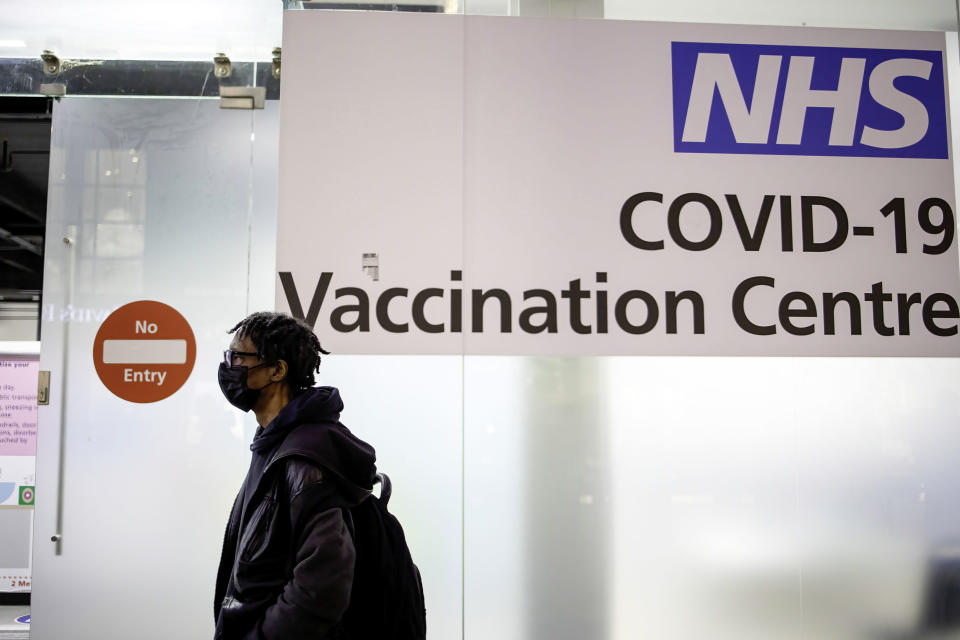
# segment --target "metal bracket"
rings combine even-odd
[[[39,94],[58,98],[66,95],[66,83],[41,83],[39,90]]]
[[[272,55],[273,53],[272,66],[272,77],[276,79],[280,79],[281,73],[281,47],[273,48]]]
[[[219,79],[230,77],[232,70],[231,60],[223,53],[218,53],[214,58],[215,69],[214,70],[214,75]]]
[[[37,405],[49,405],[50,399],[50,371],[46,371],[40,370],[38,377],[38,390]]]
[[[40,56],[43,61],[43,70],[44,74],[53,76],[58,74],[61,69],[61,61],[51,50],[44,50],[43,54]]]
[[[264,108],[266,96],[266,87],[237,86],[220,86],[220,109],[244,109],[248,110]]]

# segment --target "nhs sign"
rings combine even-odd
[[[672,42],[674,145],[675,152],[918,158],[948,158],[948,141],[942,53],[938,51]]]

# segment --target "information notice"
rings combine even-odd
[[[38,415],[37,395],[39,364],[37,360],[0,359],[0,507],[18,509],[33,509],[35,493],[35,459]],[[5,511],[4,530],[6,534],[7,558],[13,553],[24,557],[21,566],[0,567],[0,592],[30,592],[32,581],[29,563],[29,514],[23,511]]]
[[[35,361],[15,360],[0,360],[0,456],[34,456],[36,451],[37,419],[37,390],[39,363]]]

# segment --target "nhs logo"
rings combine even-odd
[[[905,50],[672,42],[674,146],[675,152],[919,158],[949,158],[943,64],[941,51]]]

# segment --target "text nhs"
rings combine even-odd
[[[941,51],[672,42],[674,148],[676,152],[922,158],[948,158],[948,143],[943,64]]]

